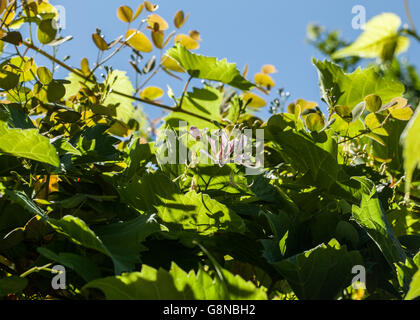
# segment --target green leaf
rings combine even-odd
[[[334,239],[327,244],[322,244],[315,248],[304,252],[292,257],[273,264],[276,269],[288,282],[299,299],[334,299],[343,289],[351,284],[353,266],[362,264],[362,258],[358,251],[347,251],[346,247],[342,246]]]
[[[10,71],[2,70],[0,72],[0,88],[6,91],[10,90],[14,88],[18,85],[19,81],[19,75]]]
[[[55,40],[57,33],[57,29],[55,29],[53,23],[53,19],[47,19],[45,20],[44,20],[39,24],[38,29],[37,35],[38,39],[41,44],[48,44],[54,40]]]
[[[420,108],[417,108],[416,112],[408,124],[405,130],[401,136],[401,141],[403,145],[404,165],[405,170],[406,174],[406,182],[405,189],[407,193],[410,192],[412,179],[414,172],[416,168],[420,168],[420,141],[419,137],[420,133]]]
[[[75,243],[84,247],[96,250],[110,257],[113,261],[116,274],[133,271],[136,263],[140,263],[140,251],[145,250],[141,244],[148,236],[160,230],[159,226],[155,221],[154,216],[147,215],[143,215],[133,220],[126,222],[112,224],[96,228],[95,232],[82,220],[76,217],[70,216],[66,216],[59,220],[48,218],[48,222],[60,233],[68,237]]]
[[[20,191],[6,189],[5,192],[6,194],[10,199],[18,204],[29,212],[34,215],[37,215],[43,218],[47,217],[46,216],[45,212],[35,204],[33,200],[27,196],[24,192]]]
[[[111,92],[103,102],[103,105],[108,106],[117,105],[117,114],[116,118],[121,121],[127,124],[131,119],[135,120],[139,123],[141,123],[144,117],[144,116],[140,107],[134,108],[133,105],[133,100],[129,98],[123,97],[112,92],[113,91],[117,91],[125,94],[131,96],[133,95],[135,91],[131,82],[125,71],[113,70],[107,77],[105,82],[105,86],[108,86]]]
[[[410,285],[410,289],[405,298],[405,300],[412,300],[420,296],[420,270],[418,270],[415,275],[414,275]]]
[[[207,86],[204,89],[194,88],[192,92],[187,93],[184,98],[182,108],[184,110],[217,122],[221,120],[220,108],[223,101],[223,94],[218,89]],[[167,125],[171,128],[180,128],[180,122],[187,122],[188,125],[192,126],[192,125],[200,129],[204,128],[213,129],[219,129],[216,125],[208,121],[203,120],[199,118],[179,112],[171,112],[164,120]]]
[[[45,67],[39,67],[37,70],[37,75],[39,79],[40,82],[44,85],[48,85],[53,79],[53,77],[49,69]]]
[[[240,71],[237,69],[235,64],[229,63],[225,60],[217,60],[217,58],[203,56],[191,53],[183,45],[177,44],[165,54],[174,59],[193,77],[203,79],[218,81],[227,84],[244,91],[247,91],[254,86],[251,82],[242,77]]]
[[[200,267],[197,272],[191,271],[188,273],[184,271],[173,262],[169,272],[163,269],[157,270],[144,264],[141,272],[123,274],[122,276],[111,277],[95,280],[84,286],[83,290],[92,288],[101,290],[105,295],[107,299],[114,300],[249,300],[263,300],[267,299],[266,294],[262,288],[256,288],[253,283],[245,281],[240,276],[235,276],[226,270],[222,269],[223,281],[217,277],[213,278]]]
[[[31,129],[35,129],[35,127],[33,123],[30,118],[29,118],[20,104],[1,104],[2,107],[7,110],[8,115],[7,124],[8,124],[10,128]]]
[[[313,63],[317,68],[319,73],[321,93],[322,97],[325,101],[334,100],[336,105],[341,105],[349,107],[351,111],[370,94],[375,94],[381,98],[383,104],[386,104],[396,97],[402,96],[405,90],[404,85],[392,77],[388,75],[383,76],[376,73],[374,68],[363,69],[359,68],[351,74],[347,74],[337,65],[327,61],[320,61],[313,58]]]
[[[280,261],[289,256],[291,252],[295,249],[294,236],[294,225],[292,219],[286,214],[280,211],[279,214],[274,214],[267,212],[262,211],[260,214],[266,218],[270,226],[272,233],[272,239],[265,239],[259,240],[264,247],[263,256],[269,263],[276,263]]]
[[[23,40],[21,33],[17,31],[11,31],[13,32],[8,32],[1,40],[4,47],[4,42],[10,43],[17,46],[20,46]]]
[[[62,253],[57,254],[50,250],[49,249],[41,247],[37,249],[39,253],[48,259],[56,262],[73,270],[87,282],[91,281],[95,279],[100,278],[101,274],[99,269],[92,261],[85,257],[72,253],[60,252]]]
[[[146,117],[143,112],[141,106],[134,107],[132,99],[111,92],[113,91],[117,91],[131,97],[135,91],[129,78],[124,71],[114,70],[108,74],[103,85],[108,88],[109,92],[102,103],[104,107],[108,108],[112,115],[114,115],[116,119],[121,121],[126,124],[133,120],[140,124],[140,127],[145,126]],[[66,85],[66,96],[62,99],[66,100],[77,94],[82,87],[81,82],[84,83],[84,80],[80,77],[72,73],[71,72],[66,79],[72,83]],[[93,84],[87,84],[88,88],[93,88]],[[112,113],[113,109],[116,109],[116,114]]]
[[[292,130],[278,130],[278,126],[274,125],[277,116],[273,116],[268,122],[267,129],[271,138],[279,149],[285,160],[297,170],[303,174],[307,173],[312,178],[311,181],[314,185],[328,189],[334,184],[337,179],[339,169],[337,161],[337,142],[330,136],[324,132],[314,138],[310,136],[305,132],[295,132]]]
[[[57,81],[52,81],[47,87],[47,97],[48,101],[53,103],[58,102],[65,96],[66,92],[65,86],[61,83]]]
[[[9,276],[11,277],[7,277],[0,279],[0,296],[6,296],[9,294],[15,294],[20,292],[25,289],[28,284],[28,280],[25,278],[23,278],[15,276]]]
[[[56,150],[49,140],[49,139],[39,134],[37,129],[29,129],[25,130],[19,129],[10,129],[5,122],[0,122],[0,153],[1,153],[17,157],[21,157],[46,163],[56,167],[58,167],[60,163]]]
[[[360,226],[365,229],[369,236],[375,243],[381,251],[387,261],[392,268],[394,267],[394,263],[405,263],[407,257],[400,243],[395,235],[389,222],[383,210],[375,187],[372,181],[364,177],[354,178],[361,183],[363,193],[360,207],[354,205],[352,209],[353,213],[353,217]]]
[[[335,52],[332,56],[333,59],[340,59],[351,56],[358,56],[364,58],[382,58],[382,60],[391,60],[395,54],[397,55],[406,51],[409,47],[410,41],[407,37],[399,36],[398,30],[401,25],[401,19],[396,15],[392,13],[384,13],[375,17],[366,24],[363,29],[364,31],[362,35],[353,43],[349,46]]]
[[[170,230],[182,234],[182,232],[192,232],[201,235],[212,235],[218,232],[242,232],[244,229],[244,223],[240,217],[234,212],[224,205],[206,195],[191,191],[185,194],[179,191],[178,187],[165,175],[159,173],[157,174],[146,174],[138,181],[133,181],[129,184],[125,183],[118,186],[118,190],[123,201],[131,205],[138,210],[145,211],[157,212],[159,217]]]

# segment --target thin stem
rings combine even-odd
[[[159,66],[157,66],[150,76],[138,87],[137,92],[138,94],[145,86],[145,85],[149,83],[156,74],[157,74],[161,67],[160,63]]]
[[[177,107],[177,108],[180,112],[182,109],[183,102],[190,83],[193,78],[194,77],[190,76],[185,85],[180,101],[178,106]]]
[[[14,4],[15,6],[16,0],[14,0],[9,6],[8,10],[2,21],[0,28],[0,29],[3,28],[3,27],[9,16],[12,11]]]
[[[407,17],[408,20],[412,31],[416,32],[415,24],[414,24],[411,13],[408,0],[404,0],[404,4]]]
[[[43,266],[39,267],[36,266],[28,270],[20,275],[20,277],[24,278],[33,273],[42,271],[53,272],[58,272],[48,268],[53,264],[51,263],[50,263]]]
[[[175,111],[184,113],[197,118],[213,124],[214,120],[205,117],[186,110],[183,110],[178,107],[172,107],[165,105],[149,100],[144,99],[134,96],[129,95],[118,91],[111,91],[115,94],[124,97],[129,98],[136,101],[154,106],[171,111]],[[22,44],[46,57],[70,72],[80,77],[89,83],[96,84],[96,82],[90,78],[86,76],[80,71],[69,66],[63,62],[57,59],[41,49],[30,43],[23,41]],[[190,78],[187,83],[187,86],[191,80]],[[184,93],[183,97],[185,95],[185,91]],[[181,97],[181,102],[183,100]]]
[[[120,51],[125,47],[125,44],[123,44],[119,47],[113,52],[108,56],[98,63],[97,64],[94,68],[90,73],[88,77],[89,79],[93,74],[94,76],[95,71],[102,65],[108,61]]]

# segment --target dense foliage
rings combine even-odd
[[[58,11],[47,1],[0,0],[1,44],[0,86],[3,96],[0,109],[0,299],[360,299],[414,299],[420,295],[420,141],[419,79],[414,67],[396,56],[408,49],[410,40],[419,40],[415,30],[401,29],[401,19],[392,13],[381,14],[369,22],[360,38],[351,44],[341,40],[337,32],[328,33],[318,26],[310,27],[310,41],[328,56],[326,61],[312,60],[318,72],[321,97],[328,110],[324,115],[317,103],[300,99],[285,107],[284,94],[271,103],[272,117],[267,121],[257,118],[254,111],[267,105],[262,96],[276,88],[272,77],[275,67],[267,64],[251,81],[230,62],[193,53],[201,41],[199,32],[179,33],[188,18],[182,11],[176,13],[173,23],[175,31],[169,34],[169,24],[157,14],[158,7],[147,1],[134,10],[126,6],[119,7],[116,14],[127,27],[126,35],[108,43],[99,29],[91,36],[100,53],[94,65],[84,57],[79,68],[73,68],[57,55],[57,47],[72,39],[53,27]],[[258,175],[249,175],[245,161],[229,161],[230,133],[238,129],[264,130],[264,162]],[[158,72],[165,72],[175,79],[185,79],[185,90],[177,96],[168,85],[168,94],[174,106],[162,104],[163,89],[149,85]],[[218,162],[205,164],[196,161],[202,146],[215,141],[204,139],[204,129],[222,131],[221,154],[216,147],[211,156]],[[136,86],[132,84],[125,72],[104,66],[124,48],[132,48],[130,63],[137,73]],[[55,265],[65,266],[66,289],[54,290],[51,284]],[[168,147],[189,150],[192,157],[171,162],[160,161],[169,151]],[[168,110],[167,116],[161,121],[148,121],[142,108],[146,106]],[[355,288],[352,284],[354,266],[366,268],[366,282]],[[365,68],[355,68],[363,58],[377,58],[376,62]],[[52,68],[37,65],[36,59],[41,56],[52,61]],[[56,79],[57,67],[69,71],[67,79]],[[190,81],[195,78],[204,80],[200,88],[190,88]],[[168,129],[181,137],[174,142],[167,137]]]

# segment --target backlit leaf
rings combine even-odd
[[[235,64],[229,63],[225,60],[218,60],[215,58],[194,54],[188,51],[184,46],[177,44],[176,46],[167,51],[167,55],[175,60],[192,76],[198,78],[219,81],[245,91],[253,87],[253,84],[243,78],[239,70],[237,69]]]
[[[404,132],[401,137],[401,141],[404,148],[403,152],[404,156],[404,166],[406,174],[406,185],[405,189],[407,193],[410,191],[413,174],[416,168],[420,168],[420,138],[419,140],[420,132],[420,108],[417,108],[416,112],[408,124]]]
[[[277,71],[274,65],[264,65],[261,70],[262,73],[268,74],[272,74],[277,72]]]
[[[269,89],[275,87],[275,83],[273,79],[267,74],[263,73],[259,73],[255,75],[254,80],[256,84],[262,87]]]
[[[141,272],[127,273],[120,276],[104,278],[95,280],[84,286],[83,290],[91,288],[101,290],[105,295],[107,299],[116,300],[249,300],[264,300],[268,298],[262,288],[258,288],[250,281],[246,281],[236,274],[236,276],[222,268],[223,281],[217,276],[211,276],[200,267],[197,272],[193,270],[188,273],[184,271],[173,262],[169,272],[161,268],[158,270],[143,264]]]
[[[408,107],[398,108],[393,108],[389,109],[389,111],[394,119],[403,120],[401,121],[406,121],[410,120],[414,113],[414,111],[410,108],[412,107],[406,106]]]
[[[122,22],[129,23],[132,21],[133,21],[133,13],[132,9],[128,6],[125,5],[120,7],[117,10],[117,15],[118,17]]]
[[[160,16],[156,14],[151,14],[147,19],[148,24],[151,29],[154,29],[155,24],[157,24],[159,26],[158,30],[163,31],[167,30],[169,27],[168,23]]]
[[[398,30],[401,25],[401,19],[396,15],[392,13],[384,13],[375,17],[366,24],[363,29],[364,31],[362,35],[351,45],[336,52],[332,56],[333,59],[338,59],[350,56],[358,56],[364,58],[381,58],[384,60],[391,60],[395,53],[397,55],[406,51],[409,46],[409,39],[398,35]]]
[[[164,34],[162,31],[152,31],[152,40],[154,44],[157,48],[161,49],[163,48]]]
[[[37,70],[37,75],[40,81],[43,85],[48,85],[53,79],[53,77],[51,73],[48,68],[44,67],[39,67]]]
[[[176,28],[180,29],[184,25],[188,18],[188,14],[186,17],[182,10],[179,10],[175,15],[174,20],[174,24]]]
[[[54,40],[55,40],[57,33],[57,29],[55,29],[53,23],[53,19],[46,19],[48,20],[43,20],[39,25],[37,34],[39,42],[43,44],[48,44]]]
[[[16,157],[21,157],[46,163],[56,167],[58,167],[60,162],[56,150],[50,142],[49,139],[39,134],[37,129],[28,129],[24,130],[20,129],[12,129],[8,128],[7,124],[3,122],[0,122],[0,153],[10,155]]]
[[[153,46],[149,39],[141,32],[133,29],[130,29],[126,34],[126,38],[129,45],[135,49],[141,52],[150,52],[153,50]]]
[[[377,95],[376,94],[372,94],[368,96],[367,96],[364,101],[365,101],[366,107],[367,110],[374,113],[378,111],[381,107],[382,106],[382,102],[381,98]]]
[[[365,123],[366,127],[370,129],[374,133],[383,136],[387,136],[389,135],[387,131],[382,125],[385,119],[385,117],[381,115],[373,113],[370,113],[365,119]]]
[[[162,66],[169,70],[177,72],[184,73],[186,72],[175,59],[174,59],[170,57],[166,56],[162,58]]]
[[[359,68],[352,73],[347,74],[337,65],[327,61],[324,62],[314,59],[313,62],[318,69],[322,99],[328,102],[331,98],[335,103],[335,105],[346,105],[352,110],[360,103],[362,102],[367,95],[374,94],[378,95],[381,99],[383,104],[386,104],[396,97],[402,96],[405,90],[404,85],[391,76],[387,75],[383,76],[376,73],[374,68],[363,69]]]
[[[405,298],[405,300],[412,300],[420,296],[420,270],[418,270],[416,274],[413,277],[412,281],[410,285],[410,289]]]
[[[182,34],[180,34],[176,36],[174,40],[175,44],[179,43],[189,50],[194,50],[199,48],[200,47],[199,43],[188,35]]]
[[[257,95],[253,93],[246,93],[242,98],[249,107],[256,108],[261,108],[265,106],[266,106],[266,102],[264,99]]]
[[[147,87],[141,92],[140,97],[143,99],[152,100],[156,100],[160,98],[164,95],[164,91],[161,88],[157,87]]]
[[[156,11],[159,7],[158,5],[153,4],[149,1],[144,1],[144,5],[147,11],[152,12]]]
[[[108,44],[106,42],[99,34],[95,33],[93,35],[92,33],[92,38],[95,44],[99,50],[104,51],[108,50]]]
[[[141,14],[143,10],[145,5],[143,4],[145,3],[141,3],[138,7],[132,19],[132,21],[133,21]]]
[[[325,125],[324,118],[318,113],[311,113],[305,117],[305,123],[308,129],[309,130],[313,132],[319,132],[323,129]]]

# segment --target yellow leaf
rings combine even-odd
[[[365,101],[367,110],[371,112],[378,112],[382,105],[382,101],[380,97],[378,95],[372,94],[368,96],[363,100]]]
[[[144,3],[140,4],[137,10],[132,19],[133,22],[139,15],[140,15],[143,10],[144,7]]]
[[[129,136],[131,132],[127,125],[122,122],[123,121],[116,120],[107,131],[109,133],[113,135],[121,137],[125,137]]]
[[[4,9],[5,10],[7,6],[7,0],[0,0],[0,14],[3,13]]]
[[[117,9],[117,15],[118,17],[122,22],[129,23],[133,20],[133,13],[132,9],[128,6],[122,6]]]
[[[50,175],[48,176],[36,176],[37,181],[34,185],[35,192],[38,194],[37,198],[40,199],[48,200],[50,197],[51,193],[59,191],[59,182],[60,180],[58,175]]]
[[[160,98],[164,95],[164,91],[161,88],[157,87],[147,87],[140,93],[140,97],[143,99],[150,100],[156,100]]]
[[[406,106],[408,107],[399,108],[395,108],[397,109],[392,108],[389,110],[393,118],[396,119],[404,121],[409,121],[413,115],[414,113],[414,111],[410,108],[412,107]]]
[[[370,129],[373,133],[383,136],[389,136],[389,135],[385,128],[383,128],[382,124],[385,119],[386,118],[378,114],[372,113],[370,113],[365,119],[365,123],[366,127]]]
[[[81,68],[82,72],[86,75],[89,75],[90,73],[90,69],[88,60],[86,57],[81,60]]]
[[[318,113],[311,113],[305,117],[305,123],[309,131],[310,130],[312,132],[318,132],[322,130],[324,128],[325,124],[323,116]]]
[[[344,120],[349,123],[352,122],[353,118],[352,113],[349,107],[345,106],[341,106],[339,105],[334,107],[335,112]]]
[[[141,32],[137,30],[133,29],[131,29],[127,31],[126,38],[129,45],[136,50],[140,51],[141,52],[150,52],[153,50],[153,46],[149,39]]]
[[[332,58],[338,59],[350,56],[358,56],[364,58],[381,58],[384,60],[390,60],[395,54],[397,55],[404,52],[408,49],[410,43],[408,38],[399,35],[399,29],[401,25],[401,19],[396,15],[392,13],[384,13],[375,17],[364,26],[364,32],[353,44],[338,51],[332,55]]]
[[[182,9],[175,14],[174,21],[174,23],[175,27],[179,29],[184,25],[188,18],[188,14],[186,17]]]
[[[97,33],[93,33],[95,34],[92,34],[92,38],[95,44],[98,48],[99,50],[104,51],[108,50],[108,45],[104,39],[99,35]]]
[[[153,30],[156,23],[159,27],[159,29],[157,30],[163,31],[168,29],[169,27],[168,23],[161,17],[160,16],[156,14],[151,14],[147,19],[148,24],[151,29]]]
[[[296,102],[296,104],[301,106],[301,110],[303,111],[309,109],[313,109],[317,107],[319,105],[315,102],[309,101],[307,101],[303,99],[298,99]]]
[[[194,50],[199,48],[199,43],[188,35],[182,34],[180,34],[175,37],[175,43],[181,43],[186,49],[190,50]]]
[[[36,75],[37,67],[35,63],[33,58],[24,57],[23,60],[21,57],[17,56],[13,57],[10,61],[10,65],[11,64],[21,69],[20,77],[19,81],[21,82],[25,82],[34,80]],[[16,73],[15,69],[9,66],[7,66],[3,68],[5,70]]]
[[[152,31],[152,40],[154,44],[157,48],[162,49],[163,47],[164,33],[161,31]]]
[[[165,68],[172,71],[181,73],[185,73],[185,70],[179,65],[177,61],[172,58],[165,56],[162,60],[161,65]]]
[[[274,67],[276,66],[270,65],[264,65],[261,70],[262,73],[268,74],[272,74],[277,72],[276,68]]]
[[[275,83],[273,79],[268,75],[264,73],[259,73],[255,75],[254,80],[256,84],[262,87],[264,87],[268,89],[270,89],[275,86]]]
[[[262,108],[262,107],[266,106],[266,101],[262,98],[259,96],[253,93],[246,93],[242,98],[247,104],[247,106],[254,108]]]
[[[249,69],[249,65],[247,64],[246,64],[243,70],[242,75],[245,79],[246,78],[248,74]]]
[[[144,5],[147,11],[152,12],[156,11],[159,7],[158,5],[155,5],[148,1],[146,1],[145,0]]]
[[[197,41],[201,41],[200,33],[199,32],[195,30],[191,30],[189,33],[189,36],[193,39]]]
[[[15,10],[11,9],[13,10],[9,11],[10,7],[9,5],[8,11],[7,9],[5,13],[3,16],[2,21],[2,25],[8,26],[14,19],[16,14]]]
[[[404,98],[400,97],[398,97],[391,100],[390,104],[395,104],[390,108],[393,109],[397,109],[406,107],[408,103],[408,100]]]

